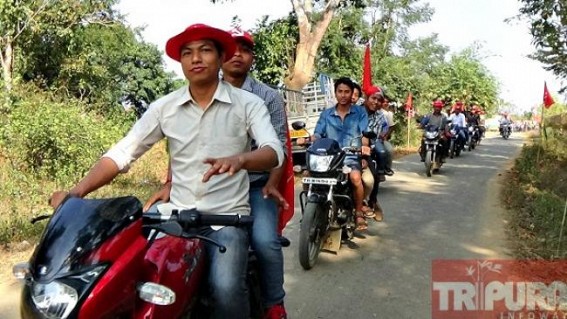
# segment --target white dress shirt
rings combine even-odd
[[[242,170],[231,176],[225,173],[213,176],[208,182],[202,183],[202,176],[211,166],[202,162],[207,158],[219,158],[235,155],[249,151],[251,139],[255,139],[259,147],[269,146],[277,153],[278,167],[282,165],[284,157],[283,147],[274,130],[266,107],[260,98],[246,91],[233,87],[224,81],[220,81],[210,104],[204,110],[198,105],[190,94],[189,87],[185,86],[155,101],[135,124],[125,138],[112,147],[104,156],[113,160],[122,172],[127,170],[130,164],[142,155],[154,144],[166,136],[168,143],[172,175],[171,203],[182,208],[194,207],[204,213],[227,214],[249,214],[249,183],[247,171]]]
[[[463,113],[459,113],[459,114],[454,113],[450,115],[449,120],[452,120],[452,124],[455,125],[457,125],[462,128],[466,127],[466,121],[465,116]]]

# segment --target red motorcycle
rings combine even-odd
[[[39,243],[28,263],[21,263],[14,267],[14,275],[24,281],[21,300],[21,317],[25,319],[32,318],[83,318],[88,319],[149,318],[158,319],[187,318],[207,318],[212,305],[207,295],[206,275],[207,269],[204,242],[217,246],[220,252],[227,251],[225,247],[209,238],[198,235],[196,231],[199,227],[215,225],[250,227],[254,217],[235,215],[204,215],[195,210],[173,211],[169,217],[156,213],[143,213],[140,201],[134,197],[125,197],[106,199],[83,199],[70,197],[50,216],[40,216],[31,222],[51,217]],[[251,251],[248,269],[248,284],[252,318],[261,318],[263,314],[257,270],[256,259]]]

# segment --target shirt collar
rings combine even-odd
[[[350,114],[355,112],[356,106],[355,104],[351,104],[351,105],[347,113],[345,114]],[[333,114],[337,116],[339,116],[338,112],[337,111],[338,104],[335,104],[334,108],[334,112]]]
[[[253,80],[250,76],[246,76],[246,77],[241,87],[241,89],[246,90],[244,91],[252,92],[252,88]]]
[[[216,100],[217,101],[230,104],[232,102],[230,98],[229,90],[228,85],[224,80],[220,80],[212,99],[211,104]],[[188,102],[196,103],[194,99],[191,95],[189,88],[189,86],[185,86],[185,89],[181,93],[179,97],[175,101],[177,105],[183,105]]]

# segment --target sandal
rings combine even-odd
[[[383,221],[383,211],[379,203],[375,203],[374,206],[374,210],[375,214],[374,219],[375,221],[379,222]]]
[[[365,218],[374,218],[376,215],[374,211],[374,210],[367,206],[364,206],[362,210],[363,213]]]
[[[359,211],[357,211],[355,220],[357,225],[357,230],[366,230],[368,227],[368,225],[364,217],[364,213]]]

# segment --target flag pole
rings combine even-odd
[[[406,114],[407,112],[407,148],[408,152],[410,148],[410,133],[411,135],[410,126],[410,112],[409,108],[405,107],[407,108]]]
[[[560,228],[559,240],[558,243],[555,257],[558,258],[559,256],[560,247],[562,238],[563,231],[566,219],[567,211],[567,197],[566,199],[563,216],[562,221]]]
[[[540,133],[540,137],[541,141],[540,144],[541,144],[538,148],[537,156],[536,159],[536,163],[539,164],[540,154],[543,144],[544,138],[543,138],[545,130],[544,117],[545,104],[543,102],[542,107],[541,114]]]

